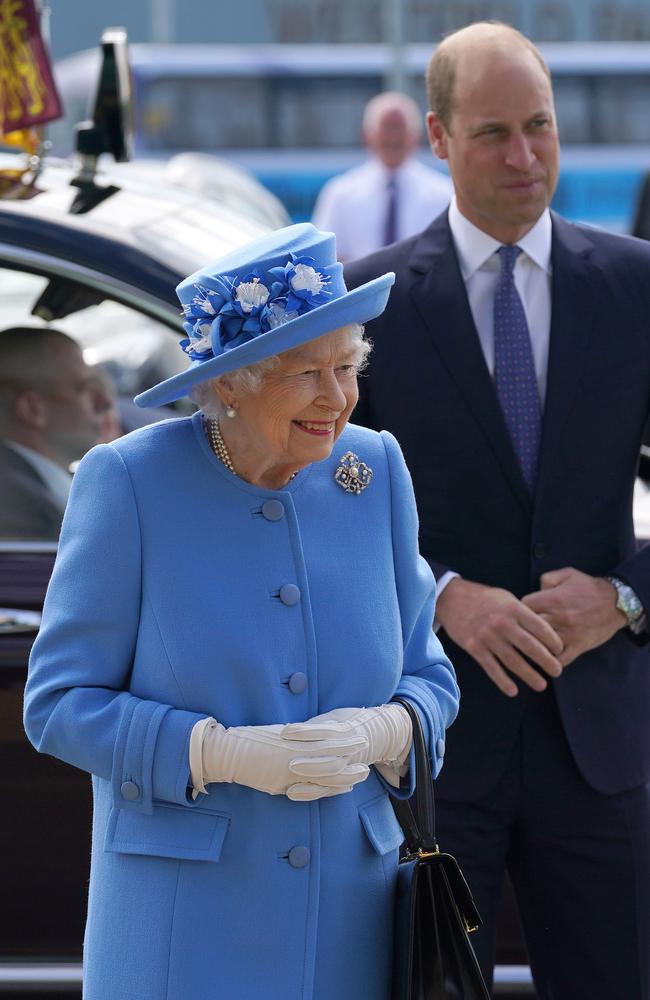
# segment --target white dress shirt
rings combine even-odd
[[[339,260],[351,260],[375,251],[383,245],[385,232],[389,177],[394,176],[396,183],[397,210],[396,215],[396,238],[403,239],[419,232],[447,207],[453,190],[449,178],[439,171],[425,166],[415,158],[408,159],[398,170],[391,172],[375,157],[363,164],[331,179],[323,187],[317,199],[312,219],[314,225],[321,230],[334,232],[337,239],[337,255]]]
[[[514,282],[521,299],[527,320],[541,401],[545,400],[551,317],[551,251],[552,229],[550,213],[546,210],[532,228],[516,244],[523,250],[516,261],[514,269]],[[497,252],[502,244],[469,222],[460,212],[454,197],[449,208],[449,223],[472,314],[488,369],[494,375],[493,304],[500,268]]]
[[[22,457],[37,473],[46,485],[51,496],[53,503],[60,508],[61,512],[65,511],[73,477],[55,462],[38,452],[32,449],[11,440],[5,440],[4,443]]]
[[[516,243],[522,250],[514,266],[514,282],[523,304],[530,335],[540,400],[545,403],[551,319],[551,252],[552,230],[550,212],[546,210],[532,228]],[[449,224],[477,333],[489,372],[494,375],[494,347],[493,304],[500,271],[500,264],[497,252],[502,244],[475,226],[461,214],[453,197],[449,210]],[[437,582],[438,596],[457,574],[449,570]]]

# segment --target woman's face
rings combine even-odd
[[[276,470],[281,479],[288,468],[290,473],[311,463],[328,458],[336,440],[343,430],[358,399],[357,366],[363,351],[358,337],[348,328],[343,328],[280,355],[279,365],[266,375],[259,389],[236,398],[237,419],[221,421],[221,425],[236,450],[235,466],[255,457],[270,470]],[[258,473],[253,481],[264,482]]]

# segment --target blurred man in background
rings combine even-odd
[[[447,207],[451,194],[451,183],[445,175],[420,163],[414,155],[422,139],[421,114],[415,101],[400,92],[385,92],[371,99],[364,112],[362,132],[364,143],[371,157],[363,164],[335,177],[324,185],[317,200],[312,221],[319,229],[336,233],[339,260],[350,260],[412,235],[419,231]]]
[[[81,349],[74,340],[58,330],[45,328],[14,327],[0,333],[0,538],[57,540],[72,478],[70,468],[101,436],[103,414],[110,408],[110,398],[91,368],[85,363]]]

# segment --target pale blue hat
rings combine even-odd
[[[189,393],[197,384],[296,347],[350,323],[364,323],[383,313],[395,275],[389,272],[349,292],[345,286],[342,265],[336,261],[335,234],[321,232],[308,222],[281,229],[249,243],[192,275],[179,284],[176,290],[183,307],[187,337],[180,345],[193,362],[189,368],[136,396],[134,401],[141,407],[156,406],[171,402]]]

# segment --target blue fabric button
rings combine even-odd
[[[289,677],[288,686],[290,691],[294,694],[300,694],[304,693],[308,685],[307,676],[302,672],[295,672]]]
[[[269,521],[280,521],[284,516],[285,511],[283,503],[276,499],[270,499],[265,501],[261,508],[264,518]]]
[[[132,781],[126,781],[121,784],[120,792],[123,798],[128,801],[136,801],[140,796],[140,790],[138,785]]]
[[[436,756],[441,759],[444,758],[446,748],[444,739],[439,738],[436,743]]]
[[[280,600],[287,606],[293,606],[300,601],[301,595],[299,588],[294,584],[286,584],[281,587],[279,594]]]
[[[295,868],[302,868],[308,865],[310,861],[310,850],[305,846],[300,845],[291,848],[288,855],[288,859],[291,866]]]

